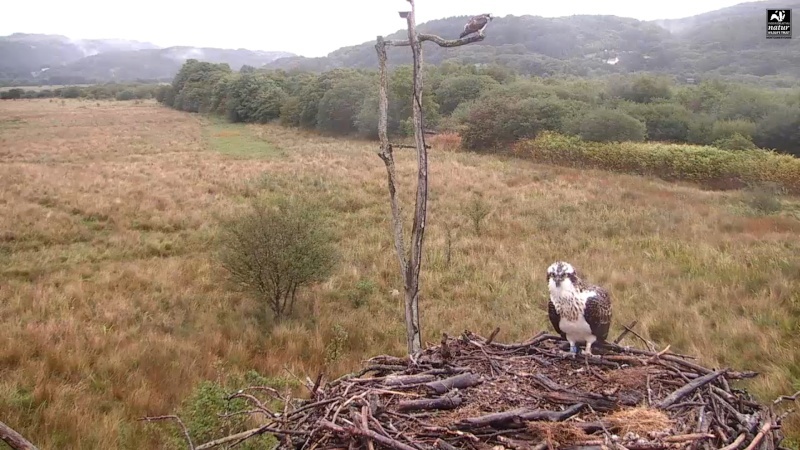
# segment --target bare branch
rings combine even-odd
[[[153,421],[174,420],[178,423],[182,430],[190,450],[196,450],[194,445],[192,441],[187,428],[182,420],[178,416],[174,415],[164,415],[166,416],[144,417],[138,420],[150,422]]]
[[[772,403],[775,405],[785,401],[797,401],[800,396],[800,391],[796,391],[793,395],[789,396],[785,395],[779,397]]]
[[[441,47],[448,48],[456,47],[465,45],[476,42],[482,41],[486,38],[482,31],[480,32],[464,38],[452,40],[447,40],[436,35],[428,34],[419,34],[419,41],[430,41],[435,43]],[[385,41],[386,45],[395,46],[410,46],[410,42],[407,40],[388,40],[390,41]]]
[[[12,450],[39,450],[34,445],[17,432],[2,422],[0,420],[0,440],[6,443]]]
[[[378,132],[381,145],[381,151],[379,155],[384,162],[387,170],[390,199],[395,247],[404,284],[406,284],[407,261],[404,241],[403,224],[396,192],[397,178],[392,151],[392,147],[389,143],[387,130],[388,104],[388,79],[386,65],[387,57],[385,43],[379,36],[376,48],[378,55],[380,76],[379,99],[379,113]]]

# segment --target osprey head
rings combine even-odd
[[[561,261],[557,261],[550,265],[547,270],[547,275],[548,283],[551,289],[568,288],[576,287],[579,279],[578,274],[574,267],[569,263]]]
[[[492,15],[489,13],[483,15],[490,21],[494,20],[493,19]]]

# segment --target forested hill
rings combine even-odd
[[[457,48],[443,49],[433,44],[425,44],[425,63],[439,64],[447,60],[470,64],[498,64],[512,68],[523,74],[542,75],[568,74],[586,76],[643,71],[670,73],[688,78],[715,75],[739,77],[766,77],[796,81],[800,76],[800,39],[765,39],[765,3],[751,2],[683,19],[649,22],[614,16],[593,16],[583,15],[554,18],[531,16],[509,16],[497,18],[488,26],[485,41]],[[376,63],[374,42],[370,41],[359,45],[342,48],[322,58],[289,57],[278,59],[267,66],[273,68],[321,71],[339,67],[358,68],[374,68]],[[418,27],[420,32],[436,34],[446,38],[457,38],[467,20],[467,15],[426,22]],[[392,48],[389,55],[391,64],[410,64],[410,52],[403,48]],[[406,31],[400,30],[387,38],[404,40]],[[794,0],[782,6],[800,8],[800,1]]]
[[[115,81],[170,81],[187,59],[195,58],[214,63],[227,63],[236,71],[244,65],[259,67],[280,57],[293,56],[291,53],[276,51],[257,51],[242,49],[232,49],[181,47],[160,48],[152,43],[113,39],[76,40],[58,35],[16,33],[8,36],[0,36],[0,84],[19,85],[42,84],[78,84]]]

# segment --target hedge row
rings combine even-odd
[[[566,166],[594,168],[630,174],[653,176],[669,181],[682,180],[718,188],[737,188],[763,183],[773,183],[792,194],[800,194],[800,158],[765,150],[724,150],[710,146],[635,142],[603,143],[585,141],[578,137],[551,132],[543,132],[534,139],[522,140],[515,145],[515,152],[533,159],[537,162]]]

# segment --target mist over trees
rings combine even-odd
[[[711,145],[735,149],[759,147],[800,155],[800,89],[779,89],[712,80],[683,85],[670,76],[648,73],[617,75],[593,79],[522,76],[503,66],[449,63],[426,67],[424,76],[427,87],[423,101],[427,129],[460,133],[466,148],[480,150],[500,149],[521,139],[533,138],[543,131],[552,131],[598,142],[625,141],[654,141]],[[371,139],[377,135],[377,73],[366,69],[335,69],[319,73],[260,70],[232,71],[228,65],[188,60],[170,85],[160,87],[156,93],[158,102],[183,111],[217,114],[235,122],[262,123],[276,121],[288,126],[312,129],[331,135],[355,135]],[[392,69],[390,75],[389,135],[395,137],[410,136],[411,105],[402,97],[411,87],[411,67],[401,65]]]

